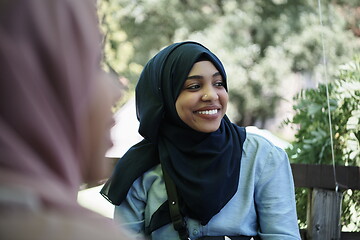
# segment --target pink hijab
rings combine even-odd
[[[110,109],[112,98],[100,78],[100,35],[97,28],[98,24],[95,15],[95,1],[85,0],[9,0],[0,2],[0,170],[0,188],[13,188],[31,192],[39,201],[42,209],[54,209],[71,212],[84,211],[76,202],[79,185],[84,182],[93,182],[106,175],[103,157],[109,145],[109,131],[112,122]]]

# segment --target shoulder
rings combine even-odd
[[[245,154],[254,152],[261,153],[266,154],[264,153],[274,152],[285,153],[284,149],[283,149],[278,146],[277,146],[271,141],[269,139],[262,136],[256,133],[251,132],[247,132],[246,135],[246,139],[244,143],[244,147],[243,150]]]
[[[266,145],[266,146],[270,147],[274,147],[274,146],[281,149],[286,149],[286,148],[291,146],[292,145],[288,142],[276,136],[269,131],[264,129],[260,129],[256,127],[252,126],[248,126],[250,127],[246,127],[246,131],[247,139],[248,140],[254,144]]]
[[[252,146],[257,147],[261,146],[263,147],[272,148],[276,146],[271,142],[271,141],[264,137],[258,134],[252,132],[248,132],[247,130],[246,134],[246,138],[245,143]]]
[[[96,215],[92,213],[85,214],[78,211],[71,212],[63,211],[61,212],[54,210],[49,211],[47,210],[31,212],[19,210],[10,214],[1,214],[1,217],[5,217],[6,221],[0,221],[0,236],[9,239],[29,239],[29,235],[31,239],[52,239],[56,240],[65,239],[70,239],[89,240],[93,239],[116,240],[127,239],[127,233],[121,231],[108,219]],[[16,231],[19,227],[22,231]]]
[[[161,180],[163,176],[162,169],[160,164],[157,164],[157,165],[153,167],[148,170],[139,178],[135,181],[140,181],[147,184],[147,185],[151,185],[157,182],[161,181]]]
[[[146,199],[148,198],[148,194],[151,194],[153,190],[150,189],[155,189],[155,191],[161,191],[162,193],[162,185],[164,185],[163,176],[161,166],[162,165],[158,164],[147,171],[141,176],[135,180],[133,184],[128,193],[128,197],[130,195],[135,195],[140,199]]]
[[[286,153],[284,149],[274,144],[274,142],[265,137],[251,131],[247,131],[246,135],[246,139],[244,143],[243,150],[243,156],[245,161],[255,164],[258,168],[262,169],[262,168],[271,166],[275,168],[284,162],[288,162],[288,158]]]

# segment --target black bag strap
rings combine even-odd
[[[145,226],[145,234],[148,235],[149,235],[154,231],[158,229],[163,226],[167,225],[167,224],[171,223],[171,219],[170,215],[169,206],[168,200],[166,200],[153,214],[148,225],[149,226]]]
[[[178,233],[180,237],[181,240],[186,240],[190,239],[188,231],[186,222],[183,216],[181,215],[179,205],[178,197],[176,187],[174,183],[170,177],[165,170],[163,166],[162,167],[162,168],[165,184],[168,197],[169,208],[171,220],[172,220],[174,228]]]

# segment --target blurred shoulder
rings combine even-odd
[[[118,229],[111,220],[93,213],[78,214],[74,213],[66,213],[55,211],[38,211],[34,212],[25,210],[23,211],[12,211],[5,214],[1,214],[0,227],[1,231],[0,232],[1,239],[30,239],[28,238],[41,240],[46,239],[51,239],[55,240],[66,239],[89,240],[96,239],[113,240],[132,239],[127,232]]]

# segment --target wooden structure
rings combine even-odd
[[[310,239],[317,240],[327,239],[340,240],[341,234],[341,226],[340,221],[342,201],[343,192],[314,188],[310,193],[307,206],[307,222],[308,224],[307,235]]]
[[[291,164],[295,185],[296,187],[315,188],[320,188],[324,189],[335,190],[335,183],[333,171],[333,167],[330,165],[301,164]],[[339,184],[339,188],[343,190],[347,189],[360,190],[360,168],[352,166],[335,166],[336,172],[337,182],[341,184]]]
[[[340,166],[335,166],[336,178],[338,185],[338,189],[336,189],[333,166],[329,165],[297,164],[291,164],[295,185],[295,187],[303,187],[312,189],[311,193],[308,200],[307,221],[308,228],[305,233],[302,231],[302,238],[308,240],[325,240],[323,239],[345,240],[360,239],[360,232],[346,232],[341,233],[341,227],[340,222],[342,198],[342,191],[347,189],[360,190],[360,167]]]

